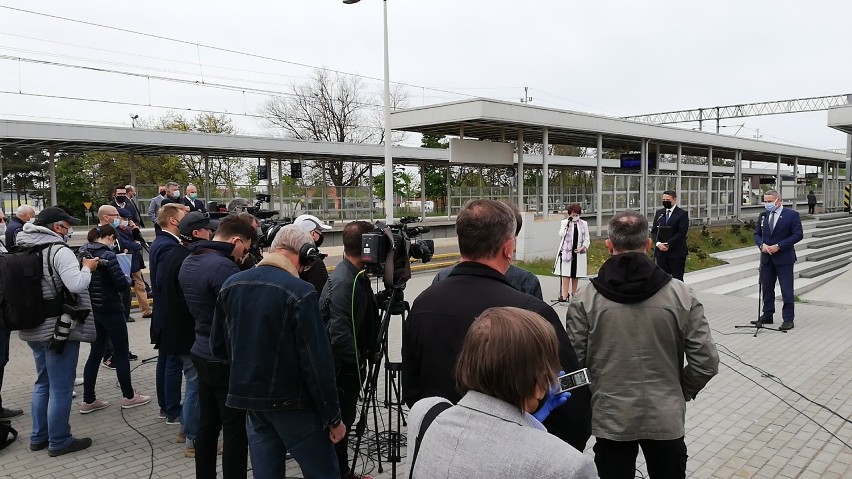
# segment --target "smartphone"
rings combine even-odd
[[[560,386],[561,392],[569,391],[582,386],[590,384],[590,381],[587,368],[583,368],[583,369],[563,375],[558,378]]]

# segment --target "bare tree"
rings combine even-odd
[[[289,95],[270,97],[260,110],[268,125],[290,139],[379,144],[384,142],[383,107],[377,97],[366,92],[362,80],[358,77],[333,73],[323,69],[316,69],[309,80],[302,84],[291,83]],[[312,166],[309,171],[316,176],[313,180],[320,183],[317,173],[325,172],[326,181],[336,186],[356,186],[369,170],[369,165],[338,160],[328,160]],[[407,103],[407,97],[404,89],[397,85],[391,92],[391,104],[393,108],[404,108]],[[395,142],[402,141],[404,133],[394,134],[391,140]]]

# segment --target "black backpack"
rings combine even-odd
[[[50,255],[51,248],[56,243],[49,243],[29,247],[17,246],[10,252],[0,254],[0,327],[12,331],[34,328],[42,324],[46,318],[62,315],[62,296],[58,295],[52,300],[44,301],[41,283],[43,276],[43,254]],[[48,261],[48,268],[52,278],[53,272],[52,261]]]

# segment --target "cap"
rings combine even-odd
[[[118,215],[122,218],[132,218],[133,216],[129,209],[125,208],[119,208],[117,209]]]
[[[326,230],[330,230],[333,228],[326,224],[314,215],[304,214],[299,216],[294,220],[294,224],[300,227],[304,230],[308,232],[313,231],[317,229]]]
[[[195,211],[187,214],[182,218],[179,224],[179,230],[182,235],[191,236],[193,231],[201,229],[206,229],[215,230],[218,226],[218,221],[210,218],[208,215],[199,211]]]
[[[38,214],[35,220],[35,225],[43,226],[60,221],[65,221],[73,225],[79,224],[80,220],[69,215],[66,211],[58,207],[52,206],[44,209]]]

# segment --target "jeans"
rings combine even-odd
[[[57,450],[66,447],[72,443],[73,439],[71,433],[69,420],[72,403],[72,395],[80,346],[80,342],[67,340],[62,354],[47,349],[48,342],[27,342],[32,350],[35,362],[37,377],[33,390],[32,407],[33,426],[30,442],[36,444],[49,440],[49,450]]]
[[[2,387],[5,367],[8,362],[9,358],[10,342],[11,332],[0,327],[0,391],[2,391]],[[2,396],[0,396],[0,411],[3,411],[2,400]]]
[[[256,479],[278,479],[285,475],[285,451],[290,452],[300,467],[305,479],[323,479],[336,478],[340,476],[333,444],[329,438],[326,425],[316,412],[307,410],[273,411],[254,411],[248,410],[246,424],[253,474]]]
[[[336,381],[342,421],[346,425],[347,433],[341,441],[334,445],[340,471],[344,473],[350,470],[348,458],[348,448],[349,434],[355,421],[358,397],[360,390],[358,371],[353,368],[342,368],[341,373],[337,375]]]
[[[175,418],[181,416],[181,381],[182,361],[179,355],[167,354],[159,351],[158,356],[156,374],[156,388],[159,408],[163,410],[168,418]]]
[[[683,437],[673,440],[656,440],[616,441],[598,438],[594,446],[595,462],[600,479],[631,479],[635,477],[635,465],[638,449],[641,445],[650,479],[684,479],[686,475],[687,449]]]
[[[130,369],[128,356],[129,352],[127,325],[122,312],[114,312],[110,313],[94,312],[97,337],[91,348],[89,356],[84,368],[84,393],[83,400],[87,403],[92,403],[96,400],[95,387],[100,365],[108,340],[112,342],[112,360],[121,389],[123,397],[131,400],[135,394],[131,381]]]
[[[181,429],[188,439],[193,441],[196,439],[199,419],[198,394],[198,372],[192,362],[190,355],[179,355],[181,362],[184,375],[186,381],[185,386],[181,419]]]
[[[190,355],[198,373],[199,424],[195,443],[196,455],[195,459],[196,475],[197,479],[216,479],[217,443],[220,428],[223,433],[223,444],[222,471],[224,479],[247,478],[247,458],[248,446],[246,428],[246,411],[225,406],[229,383],[229,365],[220,362]]]

